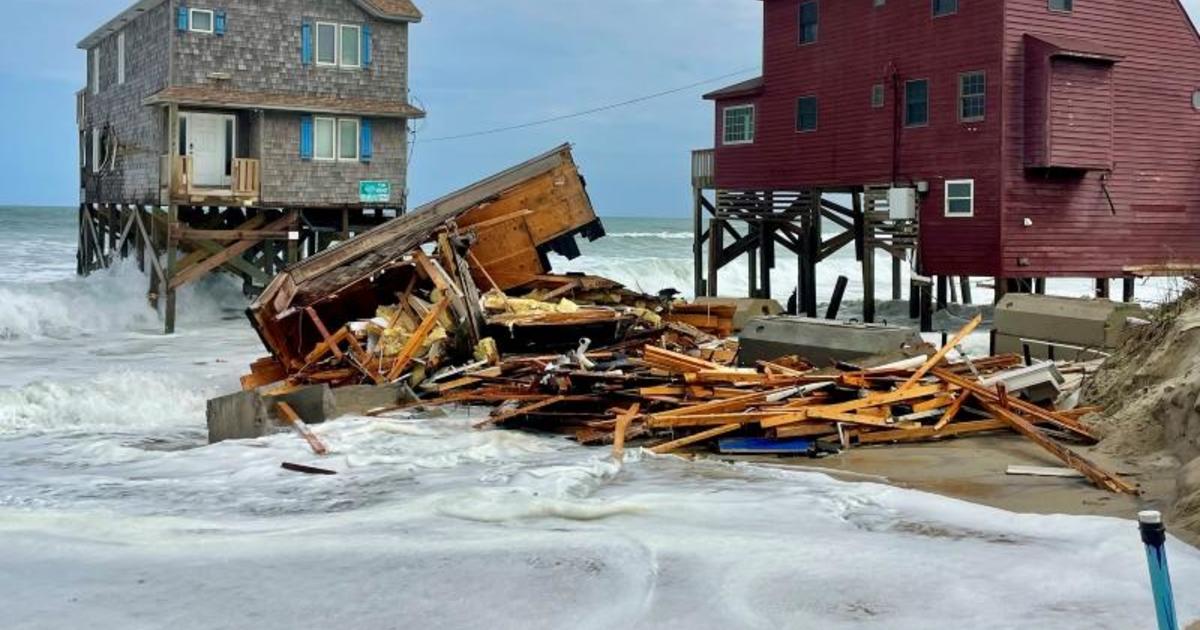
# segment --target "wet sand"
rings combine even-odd
[[[1022,513],[1110,516],[1130,520],[1131,536],[1137,536],[1134,520],[1138,511],[1149,509],[1159,510],[1170,516],[1177,469],[1148,467],[1129,460],[1115,460],[1098,453],[1079,451],[1099,465],[1129,478],[1139,486],[1143,494],[1139,497],[1116,494],[1099,489],[1083,478],[1061,478],[1006,475],[1009,465],[1063,467],[1061,462],[1020,436],[994,435],[933,443],[855,448],[823,459],[758,457],[737,459],[820,470],[844,480],[888,483]],[[1200,546],[1200,534],[1172,528],[1171,533],[1194,546]]]

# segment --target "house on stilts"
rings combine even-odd
[[[177,290],[213,272],[226,270],[241,277],[250,293],[264,286],[277,270],[405,211],[409,121],[425,115],[408,100],[408,27],[422,18],[410,0],[211,0],[140,0],[78,43],[87,54],[88,86],[77,94],[80,164],[80,184],[78,272],[83,275],[132,255],[150,277],[150,300],[162,310],[167,332],[174,331]]]
[[[1179,0],[853,0],[763,0],[763,76],[706,95],[715,105],[715,149],[693,153],[697,294],[717,295],[719,269],[742,256],[750,257],[751,292],[768,297],[777,250],[789,250],[799,257],[799,311],[816,315],[816,265],[837,250],[853,246],[862,264],[866,320],[875,318],[875,250],[893,255],[893,298],[901,298],[900,265],[912,265],[918,280],[914,303],[930,304],[933,285],[944,304],[951,278],[995,277],[997,292],[1044,290],[1046,277],[1094,278],[1098,294],[1107,297],[1111,279],[1124,279],[1124,298],[1132,299],[1137,276],[1193,274],[1200,269],[1200,37]]]

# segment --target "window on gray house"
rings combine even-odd
[[[906,81],[905,86],[905,126],[912,127],[923,126],[929,123],[929,104],[928,79]]]
[[[986,108],[986,82],[985,73],[976,71],[961,74],[959,78],[959,117],[962,122],[976,122],[984,120]]]
[[[810,0],[800,4],[800,44],[808,44],[816,42],[818,38],[819,16],[819,6],[817,0]]]
[[[350,68],[357,68],[361,66],[361,28],[357,26],[347,25],[341,25],[339,28],[340,50],[340,66]]]
[[[796,130],[799,132],[809,132],[817,130],[818,122],[818,99],[814,96],[798,98],[797,105],[797,111]]]
[[[326,23],[317,23],[316,28],[316,63],[319,65],[337,65],[338,61],[337,49],[338,32],[338,28],[336,24]]]
[[[178,120],[179,136],[178,140],[179,146],[179,155],[184,156],[188,155],[187,137],[188,133],[188,119],[184,116],[180,116]]]
[[[1057,12],[1069,12],[1073,11],[1073,0],[1049,0],[1049,10]]]
[[[212,34],[214,31],[214,13],[212,10],[200,9],[191,9],[189,15],[189,30],[193,32]]]
[[[958,0],[932,0],[933,16],[936,17],[958,13]]]
[[[872,86],[871,99],[871,106],[876,109],[884,107],[886,95],[885,94],[885,88],[883,84],[876,84]]]
[[[336,131],[336,120],[332,118],[316,118],[314,128],[314,159],[322,161],[331,161],[335,160],[337,156],[336,149],[337,140]]]
[[[357,161],[359,158],[359,121],[356,119],[338,119],[338,159],[342,161]]]

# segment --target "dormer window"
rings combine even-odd
[[[212,10],[200,9],[190,9],[189,18],[189,30],[192,32],[210,34],[214,33],[214,13]]]

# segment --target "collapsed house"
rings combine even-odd
[[[1053,438],[1093,445],[1098,439],[1078,418],[1094,409],[1056,410],[1053,398],[1029,395],[1047,379],[1062,380],[1053,364],[1023,366],[1020,355],[1004,355],[973,361],[961,352],[953,363],[949,357],[983,320],[978,316],[939,349],[902,334],[888,352],[848,364],[826,356],[823,365],[800,356],[739,357],[739,341],[730,337],[736,305],[687,304],[666,291],[658,296],[639,294],[601,277],[552,274],[549,253],[578,257],[577,235],[594,240],[604,235],[568,146],[563,146],[481,181],[291,267],[274,279],[247,312],[271,356],[257,361],[243,381],[245,391],[262,390],[278,410],[278,418],[299,430],[319,454],[326,450],[290,401],[279,397],[309,386],[340,389],[366,384],[404,388],[405,400],[366,411],[369,416],[397,412],[416,405],[482,405],[496,408],[477,428],[504,427],[568,434],[582,444],[611,444],[618,457],[629,439],[648,439],[655,454],[710,443],[724,452],[821,453],[865,445],[922,442],[1009,430],[1027,437],[1099,487],[1116,492],[1137,493],[1135,486],[1105,471]],[[796,324],[822,330],[827,337],[830,324],[807,319]]]

